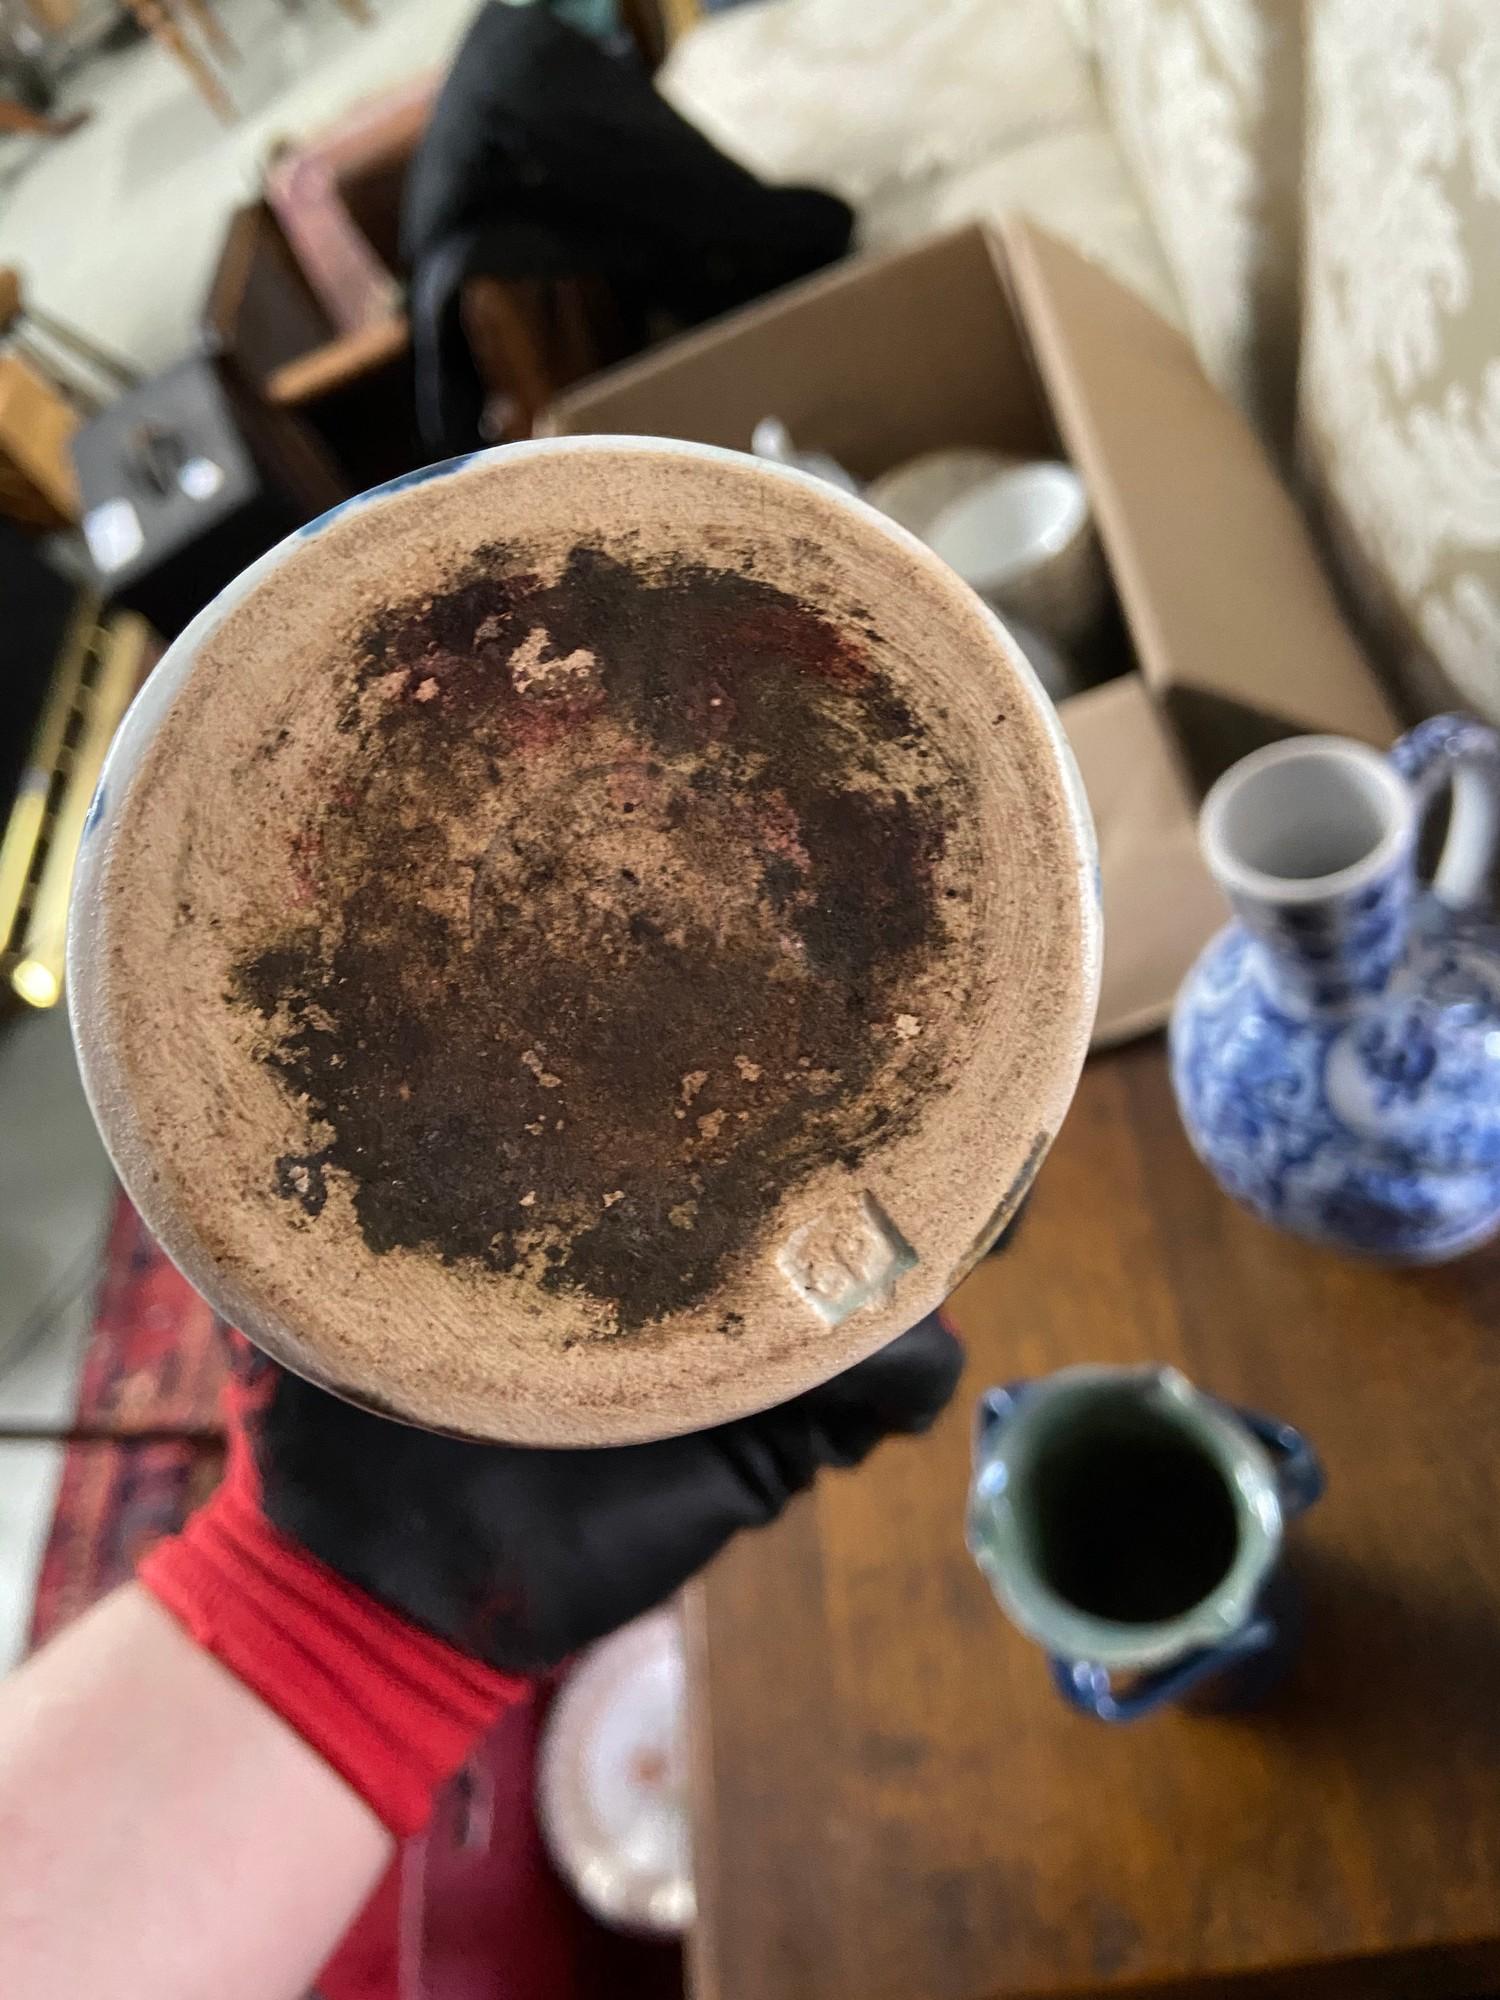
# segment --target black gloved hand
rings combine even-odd
[[[416,1623],[502,1671],[526,1672],[550,1665],[669,1597],[739,1530],[768,1523],[825,1467],[855,1466],[887,1434],[925,1431],[950,1399],[963,1363],[959,1344],[934,1315],[832,1381],[777,1408],[709,1430],[649,1445],[573,1450],[486,1445],[448,1439],[362,1412],[249,1352],[258,1391],[251,1433],[267,1518],[326,1564]]]

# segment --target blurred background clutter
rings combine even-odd
[[[1163,1359],[1315,1427],[1332,1488],[1306,1534],[1334,1588],[1291,1718],[1259,1738],[1082,1751],[1020,1666],[991,1685],[999,1638],[957,1528],[968,1456],[962,1422],[728,1557],[688,1609],[587,1670],[589,1699],[541,1688],[430,1834],[410,1847],[321,1987],[334,2000],[401,1961],[411,1996],[700,1992],[720,1998],[1216,1991],[1276,1970],[1311,1995],[1337,1965],[1390,1963],[1389,1993],[1500,1987],[1500,1755],[1488,1709],[1500,1636],[1494,1469],[1464,1447],[1500,1419],[1500,1264],[1397,1278],[1265,1234],[1211,1185],[1176,1121],[1160,1035],[1182,978],[1228,913],[1193,830],[1200,796],[1247,752],[1301,733],[1387,746],[1405,724],[1453,706],[1500,724],[1500,16],[1485,0],[531,0],[0,0],[0,1574],[0,1669],[113,1584],[218,1475],[216,1328],[120,1196],[83,1102],[66,1035],[64,921],[74,856],[109,736],[161,652],[256,555],[346,496],[439,458],[534,435],[636,431],[758,451],[853,489],[942,554],[1011,628],[1072,740],[1098,821],[1108,958],[1093,1062],[1016,1247],[966,1284],[955,1312],[985,1382],[1085,1359]],[[1092,1758],[1108,1764],[1109,1796],[1089,1829],[1056,1802],[1091,1784]],[[1361,1661],[1364,1692],[1336,1693],[1338,1652]],[[1435,1630],[1445,1685],[1418,1695]],[[527,1939],[495,1985],[497,1938]],[[1415,1830],[1452,1835],[1441,1862]]]

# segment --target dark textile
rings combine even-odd
[[[280,1370],[252,1436],[262,1478],[264,1512],[276,1527],[372,1596],[500,1671],[526,1673],[550,1666],[668,1598],[738,1532],[771,1522],[822,1470],[857,1465],[890,1433],[921,1433],[950,1399],[963,1363],[959,1344],[934,1316],[835,1379],[776,1408],[712,1429],[651,1444],[595,1449],[540,1449],[462,1442],[367,1414]]]
[[[604,276],[614,287],[626,325],[640,337],[663,314],[679,325],[696,324],[820,268],[848,250],[854,217],[845,203],[812,188],[767,188],[719,151],[659,97],[633,53],[610,52],[537,5],[517,7],[490,0],[476,18],[458,52],[404,186],[401,238],[402,257],[409,270],[419,412],[425,445],[440,456],[475,447],[482,394],[459,324],[459,294],[466,277]]]

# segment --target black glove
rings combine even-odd
[[[257,1354],[250,1363],[260,1388],[251,1433],[267,1518],[331,1567],[420,1626],[504,1671],[529,1672],[555,1663],[667,1598],[740,1530],[769,1523],[825,1467],[855,1466],[888,1434],[924,1432],[948,1403],[962,1367],[960,1345],[934,1315],[832,1381],[777,1408],[709,1430],[653,1444],[596,1449],[544,1449],[461,1442],[370,1415],[285,1372]]]

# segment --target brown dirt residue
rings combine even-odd
[[[371,1250],[411,1249],[528,1276],[545,1289],[599,1301],[610,1329],[629,1332],[702,1299],[792,1184],[834,1158],[852,1165],[932,1090],[936,1052],[912,1026],[911,995],[966,915],[939,879],[949,832],[967,798],[877,664],[878,647],[787,592],[725,567],[582,545],[553,580],[506,548],[483,549],[445,590],[378,614],[365,629],[342,718],[345,763],[319,808],[289,834],[289,920],[240,956],[230,996],[258,1019],[261,1056],[308,1113],[310,1146],[276,1163],[274,1191],[315,1220],[341,1184]]]

